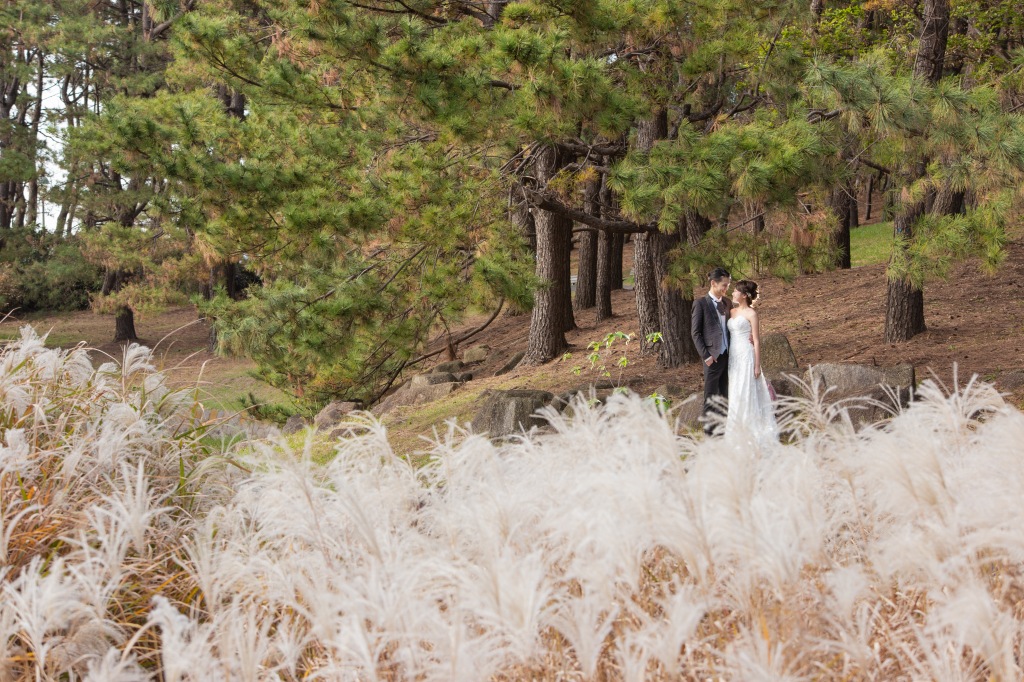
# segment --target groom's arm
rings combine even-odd
[[[691,314],[691,337],[696,348],[705,363],[709,365],[715,361],[703,337],[703,326],[704,316],[700,300],[694,302]]]

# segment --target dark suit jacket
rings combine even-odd
[[[718,358],[722,344],[722,326],[713,300],[708,294],[693,302],[691,324],[691,337],[696,348],[704,361],[709,357]],[[724,297],[727,310],[732,309],[732,301]],[[727,325],[725,331],[727,341],[729,337]],[[725,317],[728,322],[729,316],[728,311]]]

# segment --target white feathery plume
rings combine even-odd
[[[558,606],[551,619],[551,624],[571,646],[577,662],[585,679],[594,679],[605,642],[612,630],[619,612],[618,607],[614,603],[610,606],[603,600],[591,598],[585,594],[576,598],[566,598]]]
[[[132,656],[124,657],[121,652],[114,648],[110,648],[102,658],[94,659],[88,661],[86,679],[90,682],[148,682],[150,676],[140,667]]]

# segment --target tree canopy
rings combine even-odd
[[[575,307],[606,306],[617,243],[632,234],[638,310],[645,332],[658,331],[660,360],[667,367],[690,359],[679,335],[694,288],[711,262],[766,268],[788,276],[809,268],[849,266],[850,201],[867,181],[884,186],[894,227],[886,339],[902,341],[923,329],[923,286],[968,253],[995,267],[1003,256],[1007,226],[1018,210],[1024,147],[1020,116],[1023,25],[1011,2],[888,1],[865,3],[638,0],[531,0],[520,2],[453,0],[171,0],[159,2],[7,2],[7,44],[0,65],[5,107],[0,115],[0,227],[5,239],[23,229],[81,242],[87,265],[105,273],[93,286],[97,307],[124,314],[140,306],[192,295],[216,324],[220,349],[253,356],[266,380],[312,402],[336,395],[374,400],[421,354],[432,334],[458,323],[469,310],[532,310],[529,362],[557,358],[573,320],[567,256],[575,233],[583,253],[579,276],[591,293]],[[39,199],[61,206],[56,225],[44,226]],[[60,105],[44,106],[46,88],[60,91]],[[8,248],[4,267],[25,268]],[[42,142],[47,124],[60,145]]]

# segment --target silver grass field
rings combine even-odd
[[[314,463],[311,440],[296,449],[283,440],[237,444],[226,449],[202,437],[194,392],[168,390],[145,348],[130,346],[119,361],[94,369],[84,348],[53,350],[29,329],[0,355],[0,680],[13,680],[686,680],[1018,680],[1024,676],[1024,416],[988,385],[972,382],[946,389],[925,381],[911,407],[881,425],[855,432],[844,410],[817,398],[787,404],[787,443],[764,449],[678,435],[672,418],[638,397],[617,396],[602,408],[577,404],[572,421],[552,415],[554,430],[498,445],[452,426],[440,432],[424,466],[391,449],[384,427],[367,416],[353,422],[328,465]]]

